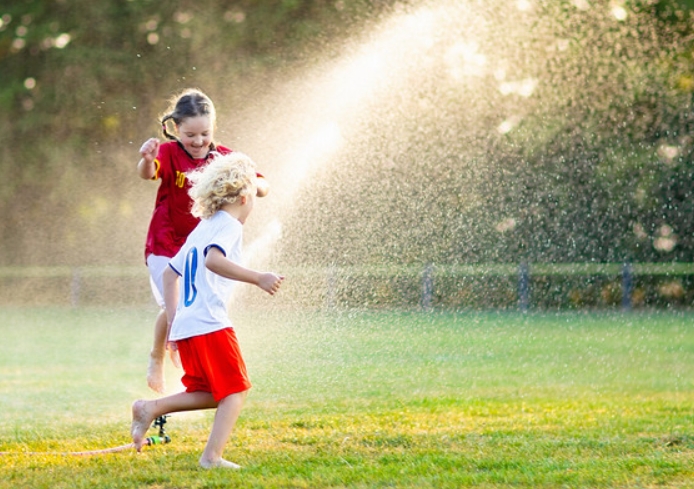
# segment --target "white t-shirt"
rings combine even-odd
[[[241,263],[242,233],[242,224],[235,218],[223,211],[219,211],[208,219],[203,219],[192,232],[179,252],[170,260],[169,265],[181,278],[178,307],[169,337],[173,341],[206,334],[232,326],[227,307],[235,281],[220,276],[208,270],[205,265],[205,258],[210,247],[218,247],[227,258],[236,263]]]

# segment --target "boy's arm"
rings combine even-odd
[[[226,278],[255,285],[271,295],[278,291],[285,277],[269,272],[260,272],[254,271],[237,264],[230,260],[216,247],[211,247],[208,251],[205,260],[205,264],[207,268],[214,273]]]
[[[167,265],[163,273],[162,282],[163,280],[163,291],[168,328],[167,335],[167,341],[176,312],[179,297],[178,292],[178,288],[179,276],[171,267]]]

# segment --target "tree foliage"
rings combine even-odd
[[[635,14],[617,27],[597,28],[596,9],[576,10],[587,1],[536,2],[541,14],[529,25],[491,9],[483,21],[535,33],[516,44],[512,35],[489,39],[511,59],[509,69],[541,82],[533,97],[500,96],[496,85],[483,80],[472,98],[466,87],[443,83],[435,67],[412,81],[405,95],[390,92],[353,140],[338,169],[315,184],[316,190],[289,220],[295,232],[286,234],[285,250],[293,256],[330,261],[500,261],[525,259],[547,261],[694,260],[692,178],[694,174],[691,97],[694,90],[692,1],[645,0],[621,3]],[[201,86],[216,100],[236,91],[261,93],[278,70],[292,64],[310,64],[314,52],[339,57],[340,41],[376,25],[380,16],[394,10],[413,8],[420,2],[352,0],[264,0],[155,2],[150,0],[18,0],[0,7],[0,166],[4,178],[0,184],[0,237],[4,251],[0,264],[104,263],[133,261],[141,251],[152,196],[139,191],[132,172],[140,142],[149,136],[170,95],[184,87]],[[368,193],[368,207],[379,210],[364,220],[364,189],[370,189],[374,178],[387,190]],[[499,133],[499,123],[510,114],[519,114],[512,131]],[[550,53],[545,44],[549,32],[564,44]],[[561,23],[566,11],[572,11],[572,22]],[[607,0],[589,4],[608,6]]]

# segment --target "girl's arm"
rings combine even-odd
[[[137,171],[139,176],[144,179],[150,180],[155,176],[156,168],[154,162],[158,152],[160,144],[159,140],[156,138],[151,138],[144,142],[140,150],[141,158],[137,165]]]
[[[271,295],[274,295],[279,289],[285,277],[269,272],[258,272],[241,266],[226,258],[219,248],[211,247],[208,251],[205,260],[205,264],[207,268],[214,273],[226,278],[255,285]]]

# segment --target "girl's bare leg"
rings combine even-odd
[[[210,393],[202,392],[183,392],[155,400],[139,400],[134,402],[132,406],[132,414],[131,435],[136,449],[140,451],[145,441],[146,434],[152,423],[157,417],[174,412],[189,411],[193,410],[210,409],[219,406]]]
[[[166,350],[167,329],[168,329],[166,313],[162,308],[156,318],[155,325],[154,337],[147,373],[147,382],[149,387],[153,390],[159,393],[163,393],[165,388],[164,375],[164,361]]]
[[[241,411],[247,392],[233,394],[226,397],[219,402],[215,416],[213,426],[204,451],[199,462],[202,467],[207,468],[214,468],[218,467],[238,469],[240,466],[221,457],[225,446],[232,432]]]

